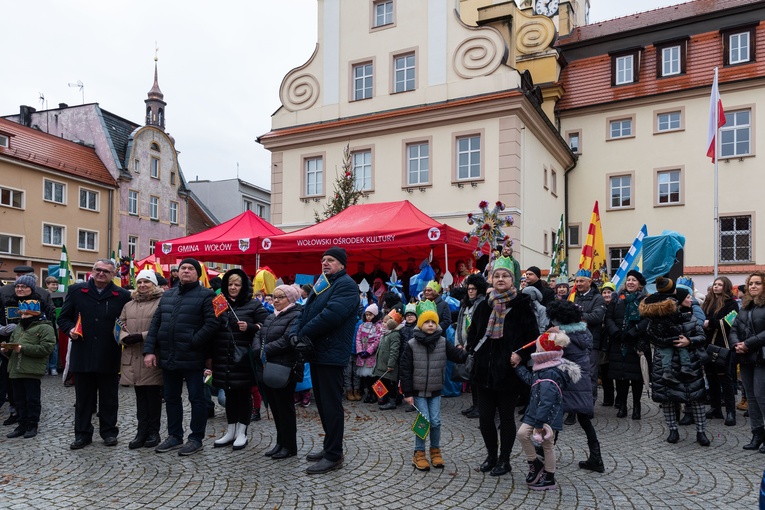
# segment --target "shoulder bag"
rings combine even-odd
[[[473,353],[469,354],[465,362],[460,364],[455,364],[453,367],[450,379],[454,382],[470,382],[472,378],[472,374],[474,361],[474,353],[480,349],[488,336],[488,332],[479,342],[473,350]]]
[[[281,389],[286,387],[288,383],[294,367],[291,367],[267,361],[265,351],[265,344],[262,349],[263,349],[262,357],[264,361],[263,365],[264,365],[262,377],[265,385],[273,389]]]
[[[725,326],[723,320],[720,320],[720,331],[723,337],[725,347],[714,345],[717,334],[716,330],[711,341],[706,347],[707,359],[707,363],[715,366],[721,369],[726,369],[729,367],[732,353],[725,331]]]

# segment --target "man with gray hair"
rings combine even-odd
[[[83,448],[91,443],[93,434],[92,413],[97,401],[99,406],[99,432],[106,446],[116,446],[119,430],[117,426],[118,402],[118,376],[120,369],[121,349],[114,336],[115,321],[119,317],[124,306],[131,298],[129,292],[114,284],[112,280],[116,270],[114,262],[108,259],[98,259],[93,266],[91,277],[85,282],[76,284],[70,287],[59,316],[58,323],[60,330],[71,338],[69,372],[73,373],[76,399],[75,410],[75,440],[69,447],[74,450]]]

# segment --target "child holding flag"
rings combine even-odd
[[[425,439],[418,435],[415,439],[414,457],[412,463],[417,470],[428,471],[431,465],[435,468],[444,468],[444,463],[440,448],[440,434],[441,422],[440,407],[444,376],[447,360],[462,364],[467,359],[468,353],[447,342],[439,325],[439,318],[434,302],[424,301],[418,304],[418,319],[413,338],[407,342],[401,361],[400,372],[401,385],[405,402],[414,406],[424,418],[430,422],[430,465],[425,455]]]

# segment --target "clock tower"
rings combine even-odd
[[[590,0],[522,0],[520,9],[528,15],[544,16],[551,19],[555,25],[558,35],[568,35],[574,28],[585,25],[589,22],[589,14]]]

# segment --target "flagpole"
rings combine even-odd
[[[719,221],[718,198],[718,177],[719,147],[719,109],[715,103],[715,137],[714,177],[714,252],[713,256],[714,260],[714,279],[718,279],[718,265],[719,243]],[[714,83],[718,84],[718,68],[714,68]],[[714,102],[718,102],[717,97]]]

